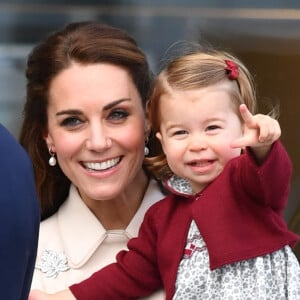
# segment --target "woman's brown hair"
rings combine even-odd
[[[151,92],[152,84],[152,75],[145,55],[137,45],[135,40],[125,31],[108,25],[95,22],[79,22],[67,25],[63,30],[55,32],[33,49],[28,58],[26,71],[27,85],[26,101],[23,112],[24,118],[20,134],[20,142],[28,152],[33,162],[36,180],[36,184],[41,210],[41,218],[44,219],[56,212],[68,195],[70,182],[58,165],[52,167],[48,166],[49,153],[44,138],[47,133],[47,110],[50,84],[54,78],[74,62],[82,64],[109,63],[122,67],[129,73],[141,97],[144,109]]]

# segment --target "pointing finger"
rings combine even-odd
[[[245,125],[251,128],[256,126],[256,122],[254,117],[251,112],[250,112],[245,104],[241,104],[240,107],[240,111],[242,118],[244,121]]]

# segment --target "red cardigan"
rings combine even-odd
[[[150,294],[162,286],[166,290],[166,299],[172,299],[177,273],[178,266],[182,258],[190,223],[194,219],[206,244],[209,255],[211,269],[219,268],[223,265],[264,255],[280,249],[286,245],[294,246],[299,237],[288,230],[283,218],[282,213],[287,201],[291,174],[291,162],[286,152],[280,142],[275,142],[267,158],[261,166],[257,165],[249,152],[230,161],[218,177],[200,193],[189,197],[173,194],[153,205],[146,214],[137,238],[130,240],[128,244],[129,251],[121,251],[117,257],[118,263],[112,264],[97,272],[85,281],[71,286],[70,290],[78,300],[97,299],[133,299]]]

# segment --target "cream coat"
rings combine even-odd
[[[40,226],[40,233],[37,259],[32,284],[32,289],[39,289],[51,293],[64,289],[72,284],[82,281],[101,268],[114,261],[117,253],[122,249],[126,249],[128,240],[132,237],[136,237],[145,213],[148,208],[153,204],[164,197],[155,181],[150,182],[141,205],[137,212],[126,229],[127,230],[118,230],[106,231],[102,225],[84,203],[81,199],[75,187],[71,186],[69,195],[67,199],[60,208],[57,213],[42,222]],[[164,294],[160,292],[147,299],[164,299]]]

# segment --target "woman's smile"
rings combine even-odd
[[[116,166],[121,161],[121,157],[118,157],[104,161],[98,162],[82,162],[83,167],[85,167],[88,171],[92,172],[99,171],[104,171],[112,168]]]

